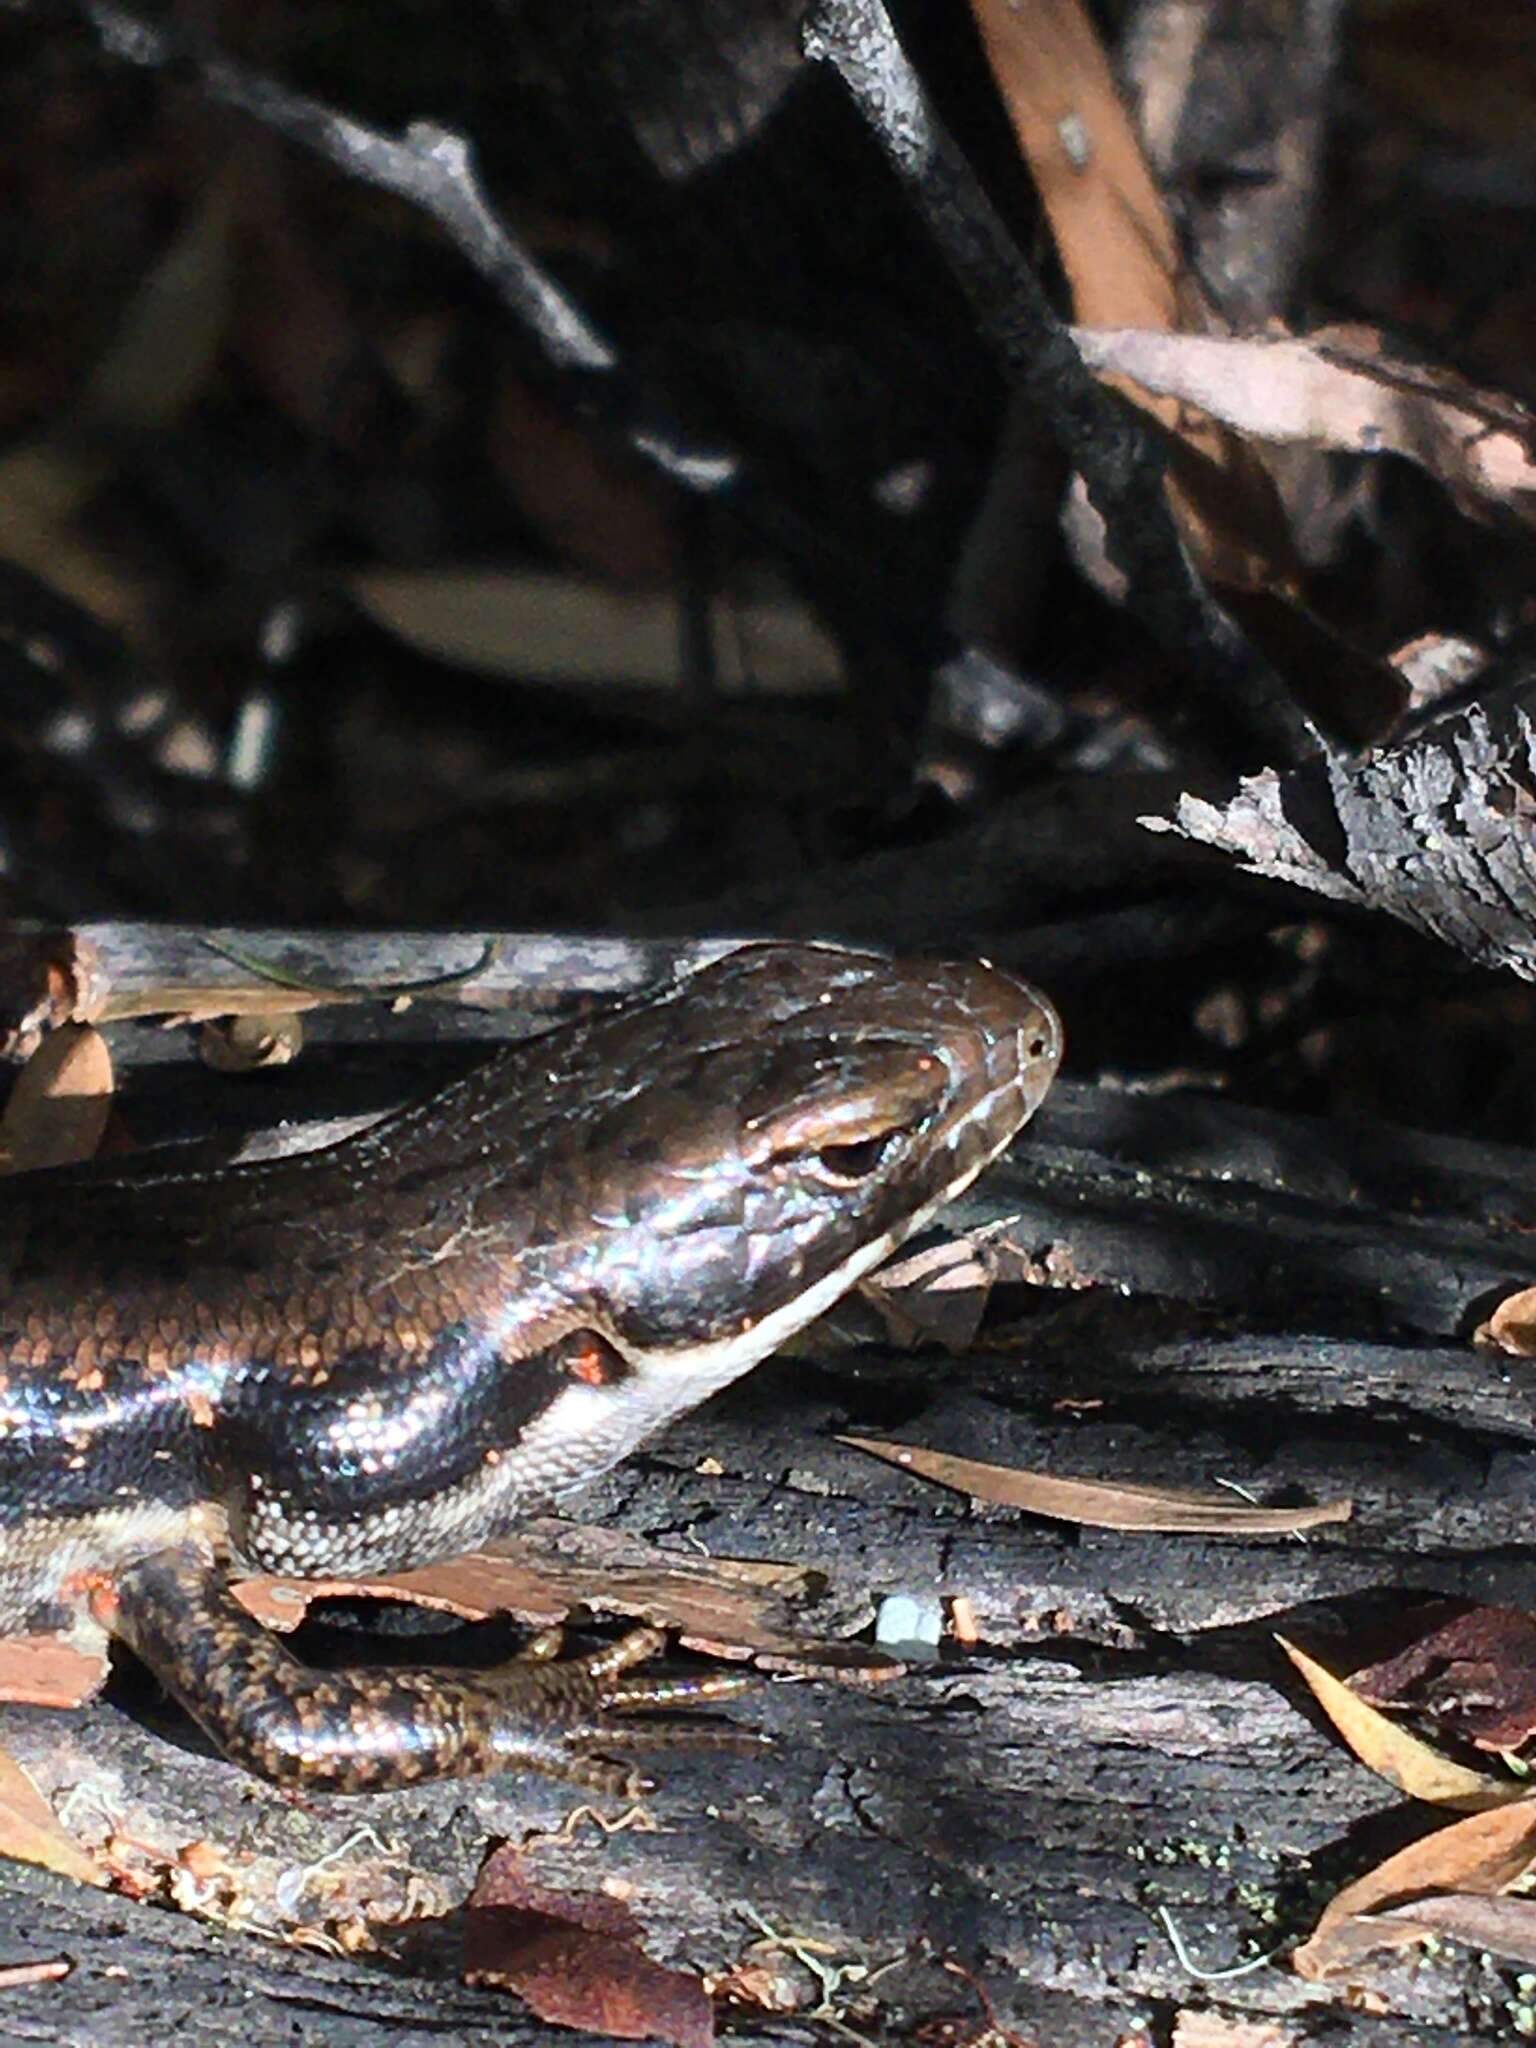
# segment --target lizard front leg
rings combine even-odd
[[[624,1720],[628,1714],[709,1704],[735,1695],[754,1681],[740,1674],[648,1679],[632,1669],[664,1646],[660,1630],[641,1627],[592,1654],[570,1659],[552,1657],[545,1638],[530,1655],[486,1671],[465,1672],[434,1668],[317,1670],[304,1664],[238,1603],[223,1572],[205,1552],[184,1548],[158,1552],[126,1569],[93,1602],[98,1619],[136,1653],[229,1759],[283,1787],[297,1791],[359,1793],[394,1789],[432,1779],[531,1769],[605,1794],[635,1796],[647,1787],[643,1777],[603,1752],[642,1747],[747,1747],[763,1741],[753,1731]]]

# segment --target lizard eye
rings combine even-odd
[[[942,1098],[946,1074],[938,1058],[905,1045],[845,1043],[828,1039],[786,1049],[769,1063],[743,1110],[743,1155],[751,1162],[764,1165],[799,1165],[833,1186],[852,1187],[869,1178],[928,1120]]]
[[[816,1151],[813,1159],[828,1181],[834,1184],[852,1186],[874,1173],[893,1150],[897,1133],[889,1133],[883,1136],[826,1146]]]

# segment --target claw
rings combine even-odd
[[[723,1673],[687,1677],[636,1679],[625,1684],[603,1688],[603,1707],[610,1712],[630,1712],[638,1710],[690,1707],[738,1697],[761,1682],[757,1673]]]
[[[665,1637],[661,1630],[653,1627],[641,1627],[629,1631],[613,1643],[591,1653],[579,1660],[579,1668],[593,1679],[599,1681],[632,1667],[657,1654],[665,1646]]]
[[[518,1654],[518,1662],[550,1662],[560,1657],[564,1646],[565,1632],[562,1625],[554,1624],[531,1637]]]

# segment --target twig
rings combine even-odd
[[[1192,664],[1206,685],[1201,710],[1251,758],[1293,762],[1316,750],[1307,726],[1268,665],[1204,588],[1186,556],[1162,493],[1163,462],[1155,440],[1089,372],[1004,223],[934,110],[899,42],[882,0],[819,0],[806,21],[806,55],[829,64],[840,77],[969,299],[980,331],[1079,473],[1105,525],[1107,551],[1128,580],[1127,602],[1172,653]]]
[[[980,651],[955,643],[928,598],[883,575],[858,535],[847,536],[768,487],[735,451],[692,435],[625,365],[620,349],[514,236],[483,192],[468,138],[431,122],[412,122],[401,136],[388,135],[210,49],[179,28],[150,23],[109,0],[71,0],[110,56],[143,69],[190,72],[210,98],[249,114],[285,139],[330,161],[348,175],[392,193],[431,216],[497,294],[560,384],[562,399],[618,435],[633,455],[690,494],[720,502],[786,561],[835,627],[849,626],[907,664],[934,671],[971,659],[984,660],[1008,680],[1047,740],[1055,725],[1039,711],[1039,689]]]

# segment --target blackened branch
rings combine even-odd
[[[1163,463],[1155,438],[1088,370],[1006,226],[934,110],[896,35],[882,0],[818,0],[808,18],[803,45],[809,57],[830,64],[844,84],[970,300],[980,331],[1078,472],[1105,526],[1107,552],[1128,580],[1127,604],[1202,685],[1200,711],[1208,730],[1271,765],[1298,760],[1316,749],[1309,730],[1269,666],[1205,589],[1187,557],[1162,492]]]

